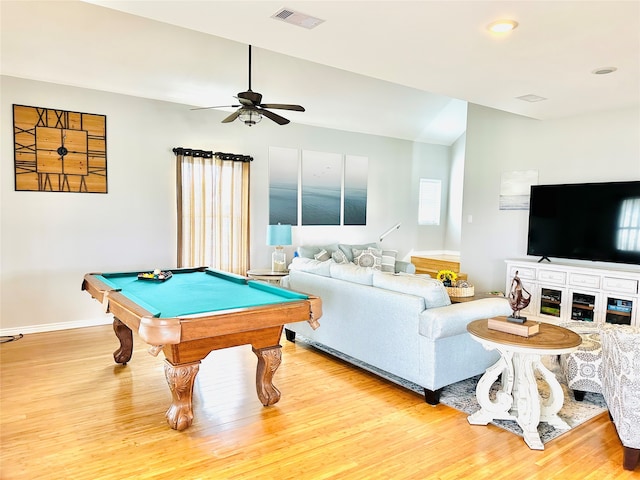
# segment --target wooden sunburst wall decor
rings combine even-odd
[[[17,105],[13,104],[14,132],[15,191],[42,191],[96,193],[107,193],[106,115],[102,115],[67,111],[48,108]]]

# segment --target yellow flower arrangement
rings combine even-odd
[[[454,272],[450,270],[440,270],[437,274],[436,278],[440,281],[444,283],[449,281],[452,285],[457,279],[457,274]]]

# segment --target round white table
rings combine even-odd
[[[281,279],[289,273],[288,271],[280,272],[273,271],[268,269],[251,269],[247,271],[247,277],[258,280],[266,281],[266,282],[279,285],[281,281]]]
[[[562,407],[564,400],[564,394],[561,386],[553,373],[542,364],[541,357],[545,355],[558,355],[572,352],[581,344],[581,337],[568,329],[541,322],[539,333],[528,338],[487,328],[489,322],[485,319],[472,322],[466,327],[473,339],[479,342],[488,350],[497,350],[501,356],[495,364],[488,368],[479,381],[476,390],[476,396],[481,409],[468,417],[468,422],[473,425],[486,425],[494,419],[515,420],[522,429],[524,440],[531,449],[543,450],[544,446],[536,429],[541,420],[561,429],[571,428],[557,414]],[[541,399],[534,371],[538,371],[549,386],[550,392],[548,399]],[[493,399],[489,398],[491,387],[502,374],[501,386]]]

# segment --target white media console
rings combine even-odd
[[[512,281],[517,271],[523,286],[531,295],[531,300],[527,308],[521,311],[521,315],[533,320],[540,320],[555,324],[571,320],[578,320],[599,323],[629,324],[640,326],[640,316],[637,311],[640,304],[640,267],[622,265],[618,267],[595,267],[553,262],[538,262],[530,260],[506,260],[506,293],[510,291]]]

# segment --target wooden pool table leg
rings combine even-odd
[[[181,431],[187,428],[192,424],[193,418],[192,401],[194,381],[199,369],[200,361],[192,363],[179,365],[174,365],[165,359],[165,376],[172,394],[172,403],[166,413],[166,418],[171,428]]]
[[[133,342],[133,336],[130,328],[118,319],[114,317],[113,326],[114,331],[120,343],[120,348],[115,351],[113,355],[115,362],[121,364],[125,364],[132,358]]]
[[[256,349],[255,347],[251,347],[258,359],[256,375],[256,383],[257,395],[264,406],[269,406],[275,404],[280,400],[281,394],[279,390],[272,384],[273,377],[281,362],[281,346],[278,345],[269,347]]]

